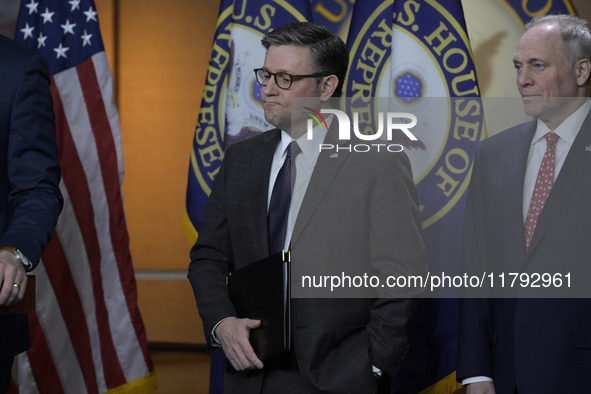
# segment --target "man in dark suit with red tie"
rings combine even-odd
[[[407,342],[406,328],[412,309],[412,300],[401,298],[292,298],[292,350],[278,358],[262,361],[256,356],[248,340],[249,332],[260,325],[261,321],[238,317],[225,285],[225,278],[228,273],[264,258],[276,250],[271,250],[271,240],[277,234],[269,233],[273,189],[285,160],[291,160],[296,166],[295,184],[284,238],[278,243],[285,249],[291,245],[293,266],[300,264],[306,255],[307,263],[317,268],[348,257],[370,272],[392,273],[401,270],[425,269],[424,249],[421,238],[417,196],[408,159],[401,153],[362,155],[343,149],[338,153],[318,150],[305,136],[306,122],[292,122],[291,100],[301,97],[311,98],[322,107],[332,97],[340,96],[348,65],[348,50],[342,40],[321,26],[310,23],[296,23],[283,26],[269,33],[262,41],[267,51],[262,68],[254,71],[260,84],[265,117],[276,129],[233,145],[227,151],[209,200],[199,238],[192,250],[189,273],[209,347],[223,350],[228,361],[224,379],[224,391],[231,393],[375,393],[380,376],[395,375],[406,352]],[[343,144],[337,138],[334,118],[327,134],[314,133],[314,138],[334,145]],[[288,158],[285,149],[290,143],[299,145]]]
[[[4,36],[0,36],[0,240],[0,306],[9,306],[22,299],[27,286],[26,271],[30,271],[37,265],[44,247],[52,235],[62,204],[62,199],[59,189],[60,174],[53,107],[49,86],[50,82],[45,59]],[[14,356],[26,350],[30,346],[27,315],[1,314],[0,319],[0,392],[5,392],[10,382],[10,374]]]
[[[534,121],[517,126],[484,140],[479,147],[474,165],[465,218],[463,264],[466,269],[481,267],[488,272],[523,273],[527,275],[572,271],[573,276],[589,265],[591,252],[591,105],[588,98],[591,51],[591,36],[587,21],[568,15],[537,17],[529,23],[519,43],[513,60],[517,74],[516,81],[527,114],[534,117]],[[461,301],[458,379],[467,385],[468,394],[481,393],[520,394],[591,393],[591,298],[561,298],[555,288],[527,294],[526,289],[513,289],[527,296],[514,298],[499,293],[497,298],[465,299]],[[572,278],[591,285],[591,276]]]

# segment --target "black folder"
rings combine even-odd
[[[229,293],[239,318],[247,318],[261,320],[260,327],[250,332],[250,342],[259,359],[265,360],[289,351],[291,344],[291,322],[290,301],[291,297],[290,278],[290,257],[289,252],[281,252],[237,270],[230,272],[227,278]]]

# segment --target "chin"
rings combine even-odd
[[[538,108],[528,108],[528,106],[525,107],[525,112],[528,116],[536,118],[539,118],[541,114],[542,115],[544,111]]]
[[[267,116],[265,117],[267,122],[274,127],[282,130],[286,130],[284,126],[280,121],[273,117],[267,117]]]
[[[526,114],[533,117],[537,117],[544,112],[547,108],[547,102],[540,98],[533,98],[523,98],[523,103]]]
[[[276,124],[276,119],[270,111],[265,110],[264,113],[265,120],[271,125],[275,127],[277,127]]]

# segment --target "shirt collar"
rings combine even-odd
[[[312,131],[312,139],[308,139],[308,133],[306,133],[296,140],[302,154],[305,156],[306,160],[312,162],[316,160],[319,154],[319,147],[324,142],[327,132],[322,126],[316,125]],[[281,132],[281,139],[280,143],[282,153],[292,140],[288,133],[283,130]],[[330,128],[330,126],[334,115],[329,115],[326,119],[327,126]]]
[[[281,130],[280,150],[281,153],[282,151],[282,157],[287,147],[292,141],[292,140],[288,133],[283,130]]]
[[[591,102],[588,98],[579,108],[559,125],[554,131],[560,138],[564,140],[570,145],[572,145],[588,114],[591,109]],[[531,144],[534,144],[544,137],[547,133],[552,131],[548,127],[544,122],[538,119],[536,131],[532,140]]]

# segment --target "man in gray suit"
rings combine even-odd
[[[225,285],[225,275],[272,254],[267,215],[279,169],[287,156],[286,147],[293,141],[299,148],[291,152],[297,171],[285,239],[279,249],[292,247],[292,265],[304,264],[317,268],[336,261],[336,266],[345,267],[341,260],[355,261],[369,273],[391,274],[425,269],[424,248],[421,240],[417,195],[407,157],[401,153],[365,155],[342,149],[337,153],[318,150],[318,142],[341,146],[350,142],[337,140],[337,122],[333,120],[328,132],[314,132],[313,140],[307,139],[305,119],[292,119],[291,100],[306,96],[322,108],[333,97],[340,96],[348,65],[348,50],[342,40],[318,24],[294,22],[270,32],[262,41],[267,51],[263,67],[255,70],[258,82],[262,85],[262,98],[266,119],[275,129],[231,146],[227,151],[209,200],[199,238],[192,250],[188,276],[192,284],[209,347],[223,350],[228,361],[225,373],[225,391],[239,393],[280,392],[375,393],[380,376],[395,375],[406,352],[406,327],[412,310],[412,300],[402,298],[293,298],[292,303],[292,350],[276,359],[260,361],[249,344],[249,332],[259,327],[261,321],[238,317]]]
[[[591,36],[587,21],[568,15],[538,17],[529,23],[519,43],[513,60],[517,74],[516,80],[527,114],[534,117],[534,121],[516,126],[482,142],[477,153],[470,188],[465,219],[463,258],[466,268],[483,265],[487,272],[512,272],[530,275],[571,271],[573,283],[582,279],[588,289],[590,276],[575,274],[589,265],[591,230],[591,106],[588,96],[591,52]],[[458,379],[466,385],[468,393],[536,394],[553,393],[590,393],[591,387],[591,299],[587,298],[520,298],[472,299],[461,300]],[[545,296],[559,293],[552,289],[545,289]],[[514,289],[522,293],[527,289]]]

